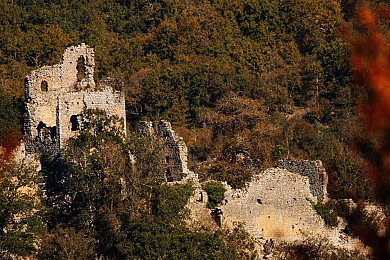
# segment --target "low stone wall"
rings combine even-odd
[[[303,160],[280,160],[278,163],[278,167],[289,171],[295,173],[308,177],[310,185],[310,190],[311,194],[319,199],[325,200],[328,198],[327,193],[328,176],[320,160],[313,161]]]

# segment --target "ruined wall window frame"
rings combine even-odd
[[[77,62],[76,68],[77,72],[76,76],[77,78],[77,82],[79,82],[86,78],[86,65],[84,56],[81,55],[78,59]]]
[[[41,83],[41,91],[44,92],[48,92],[48,82],[46,80],[42,80]]]
[[[76,131],[80,130],[79,117],[78,115],[72,115],[70,118],[71,127],[71,131]]]

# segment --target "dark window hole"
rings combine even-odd
[[[43,80],[41,83],[41,91],[46,92],[48,91],[48,85],[47,81]]]

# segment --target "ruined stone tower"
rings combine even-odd
[[[94,59],[94,50],[83,43],[78,46],[73,46],[66,49],[63,55],[60,63],[53,66],[45,66],[33,71],[25,80],[25,97],[27,109],[25,120],[25,137],[26,149],[28,153],[47,151],[58,152],[60,148],[64,147],[65,143],[69,138],[77,135],[80,129],[80,122],[83,112],[87,109],[100,109],[105,111],[109,115],[116,115],[125,121],[125,104],[124,95],[122,91],[115,90],[109,80],[104,80],[100,85],[96,85],[93,76],[94,68],[95,64]],[[124,132],[126,127],[124,124]]]
[[[163,170],[165,177],[165,181],[170,182],[185,181],[192,177],[187,165],[188,155],[187,147],[182,137],[181,137],[173,130],[170,122],[164,120],[160,120],[155,126],[152,121],[141,121],[138,126],[138,132],[142,135],[147,135],[153,137],[157,137],[162,143],[163,148],[165,153],[165,158],[163,158]]]

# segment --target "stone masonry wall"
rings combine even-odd
[[[165,162],[169,171],[170,171],[167,177],[167,181],[179,181],[186,177],[189,171],[187,167],[187,162],[188,154],[187,147],[183,140],[183,138],[177,135],[175,131],[173,131],[170,122],[164,120],[160,120],[158,124],[158,136],[164,140],[164,144],[167,151]]]
[[[47,92],[57,91],[66,93],[76,91],[81,88],[88,88],[94,91],[95,87],[95,83],[93,77],[94,68],[95,64],[94,59],[94,50],[85,44],[80,45],[67,48],[63,54],[61,63],[53,66],[45,66],[31,72],[31,74],[25,78],[25,95],[27,100],[39,98],[42,94],[41,85],[43,81],[47,82],[48,89]],[[79,57],[83,59],[83,66],[79,68],[83,72],[82,79],[77,78],[78,71],[77,64]]]
[[[97,109],[104,110],[109,115],[116,115],[120,118],[125,119],[125,103],[123,94],[119,92],[113,92],[107,88],[102,91],[90,92],[74,92],[62,94],[58,97],[58,110],[60,111],[58,118],[59,143],[61,149],[69,138],[74,137],[78,134],[78,125],[83,112],[86,109]],[[78,120],[71,122],[72,117]]]
[[[138,129],[138,133],[145,135],[157,136],[162,141],[165,154],[164,162],[166,179],[169,182],[183,181],[187,177],[190,172],[187,166],[187,160],[188,156],[187,147],[183,140],[183,138],[177,135],[175,131],[172,128],[170,122],[161,119],[155,127],[151,121],[143,121],[139,122]]]
[[[246,189],[237,190],[233,190],[229,188],[225,194],[225,204],[219,207],[223,213],[223,224],[229,226],[236,222],[243,222],[246,230],[252,235],[257,238],[282,238],[288,240],[302,237],[302,234],[310,232],[324,226],[322,219],[316,213],[311,204],[307,199],[313,199],[309,187],[309,181],[307,177],[278,168],[271,168],[254,176]]]
[[[291,242],[304,240],[308,238],[326,238],[326,240],[335,246],[345,248],[349,250],[360,248],[361,244],[359,240],[348,236],[343,232],[345,225],[342,221],[337,228],[328,228],[322,219],[314,209],[311,201],[316,201],[312,193],[309,177],[296,173],[293,173],[281,168],[270,168],[252,177],[246,188],[237,190],[233,190],[230,186],[226,185],[225,199],[224,204],[220,206],[222,225],[228,228],[232,228],[238,223],[242,223],[246,231],[258,241],[263,241],[271,238],[278,241],[286,241]]]
[[[327,191],[328,177],[324,167],[323,168],[322,162],[318,160],[314,161],[302,160],[280,160],[277,167],[285,169],[291,172],[300,174],[300,175],[308,177],[310,185],[310,190],[312,195],[320,199],[327,200]]]
[[[116,115],[125,120],[125,103],[123,91],[118,91],[108,85],[109,80],[104,80],[101,85],[96,85],[93,78],[94,66],[94,53],[93,49],[84,44],[77,46],[73,46],[66,49],[63,55],[60,63],[53,66],[45,66],[33,71],[25,80],[25,95],[26,105],[25,128],[25,137],[26,149],[28,153],[47,151],[58,152],[64,145],[67,139],[78,134],[79,127],[78,123],[83,112],[87,109],[100,109],[105,111],[109,115]]]

